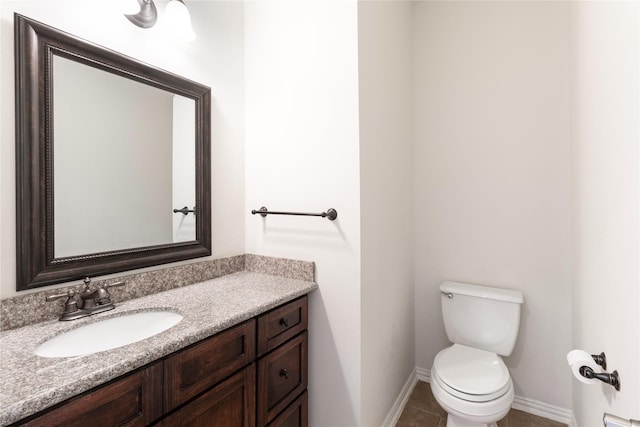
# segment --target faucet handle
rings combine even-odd
[[[48,302],[52,301],[66,297],[72,298],[75,294],[75,291],[71,290],[70,290],[65,293],[61,294],[51,295],[44,298]]]
[[[116,282],[109,284],[107,284],[96,290],[95,301],[96,305],[103,305],[112,304],[111,298],[109,293],[107,289],[109,288],[123,286],[125,285],[125,282],[121,281],[120,282]]]
[[[67,315],[74,312],[78,311],[77,302],[75,298],[75,291],[70,290],[63,294],[51,295],[44,298],[48,302],[67,297],[67,301],[65,303],[64,311],[61,320]]]
[[[104,285],[103,288],[106,289],[113,287],[118,287],[126,285],[124,281],[118,281],[120,282],[116,282],[109,284]]]

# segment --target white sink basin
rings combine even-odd
[[[181,321],[183,316],[174,312],[161,310],[163,311],[153,311],[132,313],[117,317],[112,317],[65,332],[46,341],[37,347],[34,351],[36,355],[48,358],[81,356],[116,348],[142,340],[167,330]]]

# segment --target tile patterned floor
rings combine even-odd
[[[395,427],[446,427],[446,413],[437,403],[431,392],[430,385],[425,382],[419,381],[411,395]],[[566,425],[561,423],[513,409],[512,409],[506,417],[498,422],[498,427],[566,427]]]

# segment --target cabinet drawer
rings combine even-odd
[[[304,296],[285,305],[269,312],[263,315],[258,318],[258,356],[262,355],[293,337],[307,328],[308,324],[308,297]]]
[[[270,423],[268,427],[308,427],[308,395],[306,391],[299,397],[288,407]]]
[[[165,419],[161,425],[163,427],[181,427],[185,426],[194,427],[206,427],[210,426],[227,427],[255,427],[255,365],[251,365],[203,394]]]
[[[306,330],[299,335],[276,349],[258,361],[258,390],[257,421],[259,426],[263,426],[270,422],[306,389],[308,381],[307,354],[308,339]]]
[[[250,363],[255,359],[255,320],[250,321],[218,334],[177,353],[165,360],[165,412],[172,409],[218,383]]]
[[[162,365],[159,361],[144,369],[121,378],[97,389],[71,399],[60,406],[28,422],[18,425],[32,427],[80,427],[93,426],[98,427],[125,426],[129,427],[146,426],[162,415],[162,395],[161,391],[162,379]]]

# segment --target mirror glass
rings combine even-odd
[[[53,59],[54,163],[54,256],[58,258],[147,246],[195,240],[195,217],[191,214],[174,213],[173,208],[195,207],[195,102],[191,99],[128,79],[55,55]]]
[[[17,291],[94,276],[211,255],[211,191],[210,180],[211,88],[139,61],[15,13],[16,129],[16,183]]]

